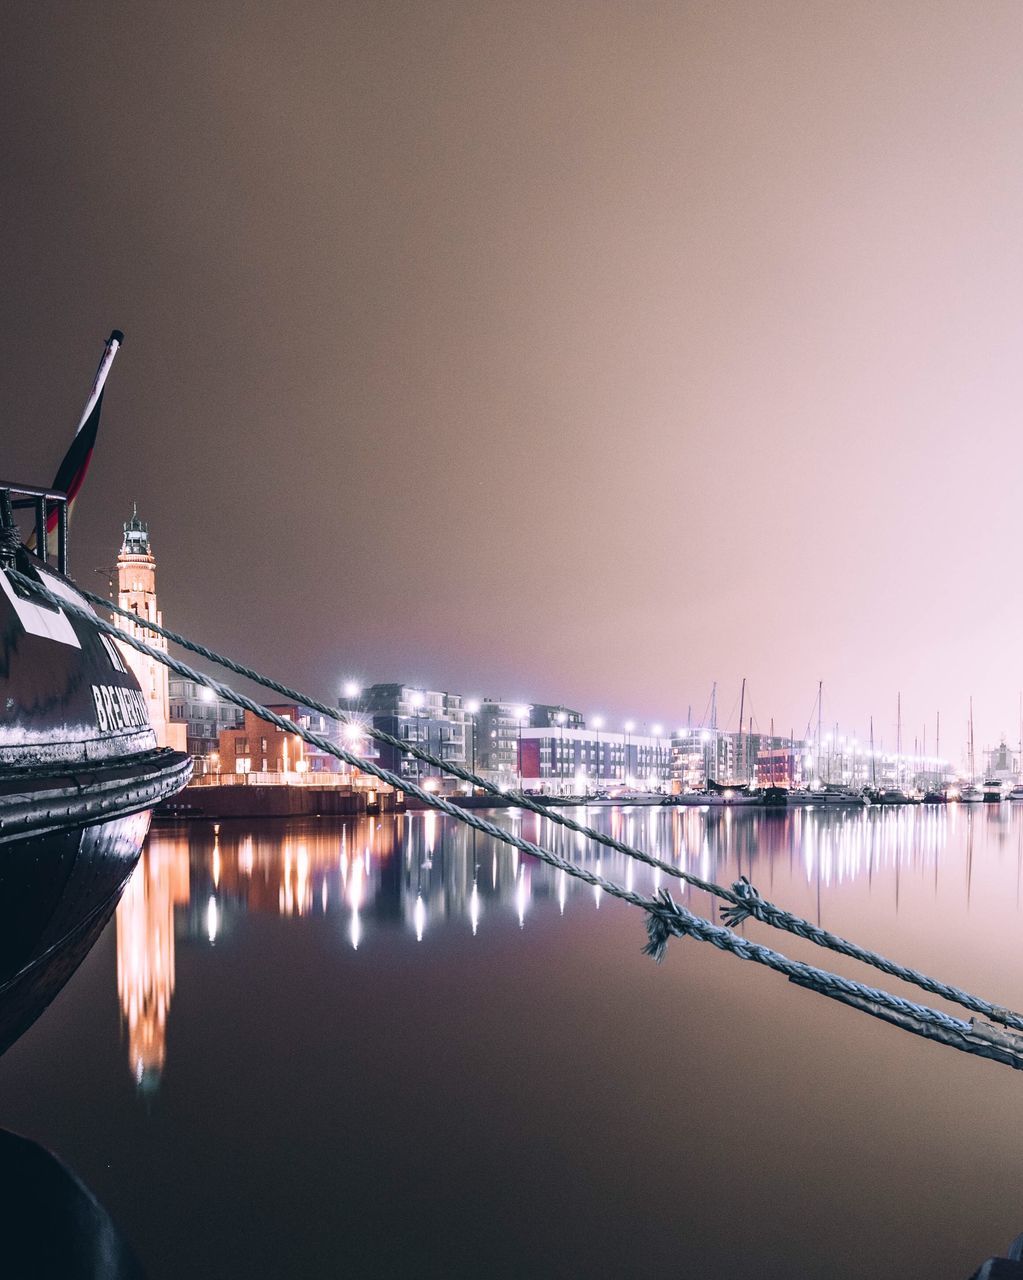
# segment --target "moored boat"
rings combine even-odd
[[[184,786],[192,772],[188,755],[158,745],[139,684],[115,642],[70,610],[93,611],[66,574],[68,511],[84,475],[98,423],[105,374],[121,336],[115,333],[109,340],[86,411],[54,486],[47,489],[0,481],[0,719],[0,842],[110,819],[147,809]],[[24,539],[14,512],[34,509],[34,530]],[[18,578],[35,583],[70,608],[55,605],[37,595]],[[50,533],[56,532],[56,565],[50,563]]]
[[[986,778],[981,787],[984,803],[998,803],[1009,798],[1009,784],[1003,780],[995,778]]]

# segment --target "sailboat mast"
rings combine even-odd
[[[974,736],[972,694],[969,700],[969,756],[970,778],[971,785],[975,785],[975,769]]]
[[[818,782],[820,780],[821,772],[822,720],[822,679],[819,683],[817,706],[817,739],[816,746],[817,768],[816,770]]]
[[[743,751],[743,732],[744,710],[746,683],[746,677],[742,677],[742,682],[740,699],[739,722],[739,729],[737,749],[737,766],[740,771],[739,776],[748,776],[748,771],[745,767],[745,757]],[[738,764],[741,757],[742,763]]]
[[[901,757],[902,751],[901,728],[901,691],[897,695],[897,730],[896,753],[896,784],[900,789],[902,785],[902,762]]]
[[[873,717],[871,714],[870,719],[870,747],[871,769],[871,783],[872,787],[876,787],[876,765],[874,743],[874,732]]]

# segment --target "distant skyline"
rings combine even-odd
[[[1016,3],[613,3],[359,3],[141,8],[117,0],[100,8],[44,1],[1,19],[7,107],[0,122],[4,175],[3,476],[48,483],[72,434],[105,336],[116,326],[127,336],[110,378],[96,456],[72,526],[72,573],[97,588],[134,502],[151,526],[167,623],[326,698],[347,678],[401,679],[465,693],[560,702],[613,719],[678,723],[701,716],[715,678],[724,720],[745,674],[760,727],[802,733],[823,678],[826,721],[893,741],[898,691],[909,741],[941,711],[943,754],[960,759],[972,693],[978,745],[1017,741],[1023,601],[1017,586],[1023,469],[1023,181],[1021,177],[1023,12]]]

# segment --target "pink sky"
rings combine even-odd
[[[909,741],[941,708],[944,744],[960,747],[972,692],[980,741],[1017,734],[1020,659],[1021,308],[1023,12],[1016,3],[540,3],[324,4],[170,9],[33,5],[4,36],[11,103],[0,128],[5,160],[5,473],[49,480],[75,420],[104,337],[113,324],[128,334],[110,383],[100,447],[74,528],[77,572],[110,563],[133,497],[152,525],[167,620],[324,694],[346,677],[403,678],[474,694],[568,702],[589,713],[673,721],[701,714],[716,678],[724,719],[746,674],[760,727],[803,730],[821,678],[827,720],[892,738],[899,689]]]

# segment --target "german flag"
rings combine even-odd
[[[114,330],[107,341],[96,374],[90,395],[70,446],[59,467],[51,489],[67,494],[69,518],[88,469],[95,443],[102,409],[104,385],[116,352],[125,339],[122,331]],[[60,512],[55,505],[47,510],[47,535],[53,534],[57,527]],[[26,543],[30,550],[34,549],[35,537],[34,531]]]

